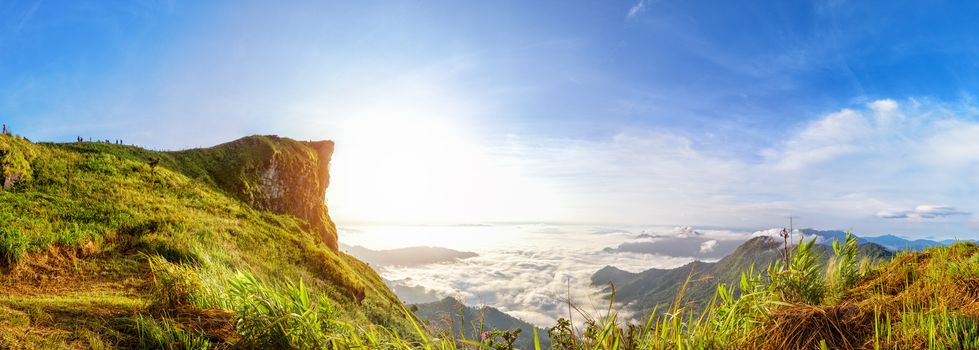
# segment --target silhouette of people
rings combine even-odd
[[[5,122],[3,125],[3,134],[7,134],[7,128]]]

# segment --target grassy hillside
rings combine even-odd
[[[924,349],[979,349],[979,245],[970,241],[929,248],[919,252],[900,252],[889,262],[878,264],[859,263],[857,238],[851,237],[833,245],[830,259],[821,259],[819,250],[813,242],[797,245],[788,264],[777,262],[764,269],[743,271],[737,285],[719,284],[711,301],[702,311],[683,303],[693,287],[687,280],[679,288],[674,302],[662,313],[655,313],[642,324],[622,324],[611,307],[607,317],[592,321],[587,330],[579,333],[569,331],[565,339],[551,342],[570,349]]]
[[[128,146],[99,143],[36,144],[8,135],[0,135],[0,272],[0,348],[58,348],[135,347],[149,343],[230,345],[248,346],[256,335],[243,336],[236,326],[248,301],[260,296],[263,289],[289,292],[288,283],[302,280],[303,290],[293,294],[312,298],[310,310],[331,310],[336,319],[359,325],[378,324],[403,335],[411,328],[398,300],[367,265],[335,250],[335,230],[321,199],[328,182],[327,164],[333,143],[305,143],[277,137],[252,137],[213,148],[170,153],[155,152]],[[185,341],[165,338],[183,334]]]

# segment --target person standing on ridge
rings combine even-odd
[[[3,125],[3,134],[6,134],[7,132],[7,128],[5,122]]]

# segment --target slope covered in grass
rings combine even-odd
[[[759,270],[746,269],[737,284],[720,284],[713,299],[702,312],[682,302],[693,285],[687,280],[678,290],[679,297],[661,314],[654,313],[643,325],[620,323],[611,309],[608,317],[594,321],[580,336],[567,338],[574,344],[568,348],[668,349],[979,349],[979,245],[970,241],[928,248],[920,252],[901,252],[888,263],[862,264],[856,259],[858,253],[856,237],[832,245],[832,252],[820,252],[812,242],[796,245],[789,264],[775,263]],[[828,260],[822,259],[822,254],[832,254]]]
[[[55,348],[84,348],[106,346],[132,347],[154,334],[186,334],[188,344],[199,338],[213,345],[232,344],[241,340],[234,327],[240,304],[235,304],[231,282],[245,274],[270,285],[301,280],[311,296],[335,309],[337,319],[363,325],[380,323],[395,332],[406,333],[410,326],[402,311],[400,302],[366,264],[336,250],[336,233],[322,200],[329,179],[328,165],[332,142],[302,142],[270,136],[251,137],[212,148],[167,153],[102,143],[36,144],[6,134],[0,136],[0,230],[0,347]]]

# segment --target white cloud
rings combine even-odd
[[[870,103],[869,106],[871,110],[878,114],[887,114],[894,113],[898,108],[898,103],[891,99],[882,99]]]
[[[674,236],[681,238],[687,238],[693,236],[698,236],[702,235],[701,233],[696,231],[693,227],[687,226],[681,227],[674,227],[672,232]]]
[[[979,123],[971,120],[947,119],[936,121],[933,127],[936,131],[922,141],[922,155],[926,161],[935,166],[957,167],[973,165],[979,161],[979,127]]]
[[[881,218],[890,219],[894,219],[905,218],[909,217],[907,213],[903,211],[895,211],[885,210],[883,211],[879,211],[876,215]]]
[[[809,241],[815,239],[816,244],[827,244],[831,242],[826,237],[819,235],[808,235],[797,229],[793,230],[789,241],[789,245],[795,245],[802,241]],[[751,234],[751,238],[758,237],[769,237],[775,239],[780,242],[784,239],[781,235],[783,228],[771,228],[768,229],[756,231]]]
[[[644,13],[646,9],[646,0],[640,0],[630,8],[627,15],[627,19],[631,19]]]
[[[962,211],[950,206],[942,205],[919,205],[910,210],[896,211],[885,210],[877,213],[877,216],[886,219],[903,219],[907,218],[914,219],[926,219],[941,218],[953,216],[966,216],[971,215],[971,213]]]
[[[866,149],[860,144],[872,130],[866,118],[856,111],[849,109],[845,109],[812,122],[798,134],[788,136],[787,141],[777,144],[777,149],[768,149],[765,155],[771,166],[778,170],[798,170],[824,162],[833,160],[845,155],[857,153]]]
[[[914,213],[926,218],[940,217],[956,215],[968,215],[969,213],[961,211],[949,206],[943,205],[920,205],[914,208]]]
[[[703,242],[700,246],[700,252],[703,253],[708,253],[713,251],[716,246],[717,246],[718,242],[717,240],[708,240],[710,241]]]

